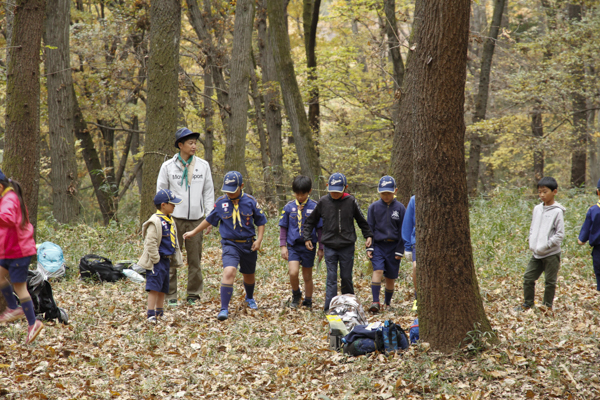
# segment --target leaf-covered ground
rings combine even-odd
[[[33,345],[24,346],[25,322],[0,327],[0,398],[19,399],[168,399],[187,398],[406,399],[561,398],[592,399],[600,397],[599,302],[589,249],[577,246],[577,235],[588,206],[596,201],[590,195],[563,193],[557,199],[567,207],[566,224],[567,231],[554,310],[533,309],[521,314],[512,309],[522,301],[522,276],[529,256],[526,240],[534,199],[527,191],[501,191],[490,199],[473,201],[471,216],[473,247],[485,308],[501,342],[493,346],[483,343],[479,351],[469,354],[462,349],[449,356],[431,351],[426,343],[412,347],[402,355],[347,358],[328,350],[327,329],[322,310],[325,274],[323,266],[316,276],[316,307],[311,311],[290,311],[285,304],[291,298],[286,265],[279,256],[275,218],[271,219],[258,265],[256,298],[260,307],[257,312],[244,308],[241,275],[236,281],[230,320],[219,323],[215,317],[219,309],[220,251],[217,234],[206,237],[204,259],[205,292],[200,305],[170,308],[162,322],[156,327],[145,324],[146,295],[142,285],[124,281],[115,284],[93,285],[76,279],[77,260],[87,252],[105,255],[115,260],[137,258],[141,252],[141,240],[135,233],[135,222],[99,228],[41,225],[39,235],[42,240],[50,240],[62,245],[70,268],[67,280],[53,283],[56,301],[70,313],[70,325],[49,323]],[[392,309],[369,320],[392,319],[407,329],[416,316],[411,310],[412,286],[408,265],[403,263],[403,273],[398,281]],[[357,254],[354,279],[358,296],[366,308],[370,300],[370,273],[363,254]],[[539,302],[543,293],[543,278],[538,282],[536,295]],[[186,296],[182,285],[179,296]]]

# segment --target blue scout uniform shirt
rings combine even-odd
[[[410,252],[414,252],[414,250],[416,239],[416,229],[415,206],[415,196],[413,195],[410,200],[406,210],[405,216],[402,225],[402,238],[405,243],[405,250]],[[415,255],[413,255],[413,260],[415,259]]]
[[[255,236],[255,226],[261,226],[267,224],[267,219],[259,207],[255,198],[243,192],[240,197],[237,210],[232,202],[227,195],[222,196],[218,198],[212,211],[205,219],[213,226],[219,226],[219,231],[223,239],[236,240],[245,240],[250,239]]]
[[[173,223],[172,219],[163,215],[157,214],[161,220],[162,231],[162,235],[161,240],[159,247],[159,254],[162,256],[169,256],[175,253],[176,240],[171,231],[171,224]]]
[[[279,226],[288,228],[287,235],[287,244],[294,245],[300,243],[304,244],[304,239],[302,233],[302,229],[304,226],[308,217],[314,210],[317,205],[317,202],[308,198],[301,213],[301,221],[298,220],[298,205],[297,200],[291,201],[285,205],[282,211],[279,222]],[[315,244],[318,240],[316,230],[322,228],[323,224],[322,218],[319,221],[313,230],[311,236],[311,241]]]
[[[395,249],[396,255],[404,256],[404,242],[401,236],[402,225],[406,211],[404,205],[395,199],[388,205],[381,199],[369,205],[367,220],[373,234],[373,242],[397,242]]]
[[[579,236],[579,240],[583,242],[589,241],[589,246],[600,246],[600,200],[597,204],[589,208],[587,212],[585,220],[580,232]]]

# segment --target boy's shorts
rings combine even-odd
[[[373,242],[373,256],[371,260],[374,271],[383,270],[384,272],[384,277],[391,279],[398,279],[400,260],[395,259],[395,250],[397,246],[397,242]]]
[[[170,262],[170,258],[163,258],[162,255],[160,261],[154,265],[154,271],[147,271],[146,276],[146,291],[154,291],[161,292],[167,294],[169,290],[169,278]]]
[[[0,260],[0,266],[8,271],[11,283],[22,283],[27,282],[27,278],[29,267],[32,257],[32,256],[25,257],[16,259],[4,259]]]
[[[243,274],[253,274],[255,273],[257,258],[257,251],[251,251],[252,244],[252,240],[244,243],[234,242],[225,239],[221,241],[222,245],[222,254],[223,268],[232,266],[238,268],[239,264],[239,271]]]
[[[303,268],[312,268],[314,265],[315,256],[316,252],[316,243],[313,243],[314,250],[308,250],[304,242],[302,244],[298,244],[292,245],[287,244],[288,252],[288,261],[299,261]]]

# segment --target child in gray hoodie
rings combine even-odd
[[[545,275],[545,289],[543,301],[543,305],[551,309],[554,297],[560,263],[561,245],[565,235],[564,226],[564,213],[566,209],[553,199],[557,193],[557,181],[551,177],[544,177],[538,183],[538,194],[543,203],[539,204],[534,208],[529,237],[529,247],[533,254],[529,262],[523,278],[524,294],[524,303],[517,309],[526,310],[534,306],[535,288],[535,283],[543,272]]]

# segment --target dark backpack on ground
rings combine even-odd
[[[408,348],[409,344],[407,336],[403,329],[398,325],[394,323],[390,320],[386,320],[383,327],[381,331],[383,344],[384,344],[385,352],[394,352],[400,350],[404,350]]]
[[[65,309],[58,307],[54,299],[51,284],[41,276],[39,271],[28,271],[27,288],[33,303],[36,318],[51,321],[56,319],[64,324],[68,324],[68,315]]]
[[[367,325],[358,325],[353,328],[351,332],[341,340],[345,344],[342,351],[346,354],[353,356],[365,355],[375,351],[379,351],[383,353],[389,353],[408,348],[409,344],[407,337],[403,329],[388,319],[382,326],[374,330],[366,329]]]
[[[410,337],[410,341],[412,344],[416,343],[419,339],[419,328],[418,317],[413,323],[410,328],[409,333]]]
[[[81,258],[79,265],[81,279],[89,279],[94,281],[107,282],[115,282],[126,277],[121,271],[120,271],[114,267],[112,261],[104,257],[92,254],[90,254]]]

